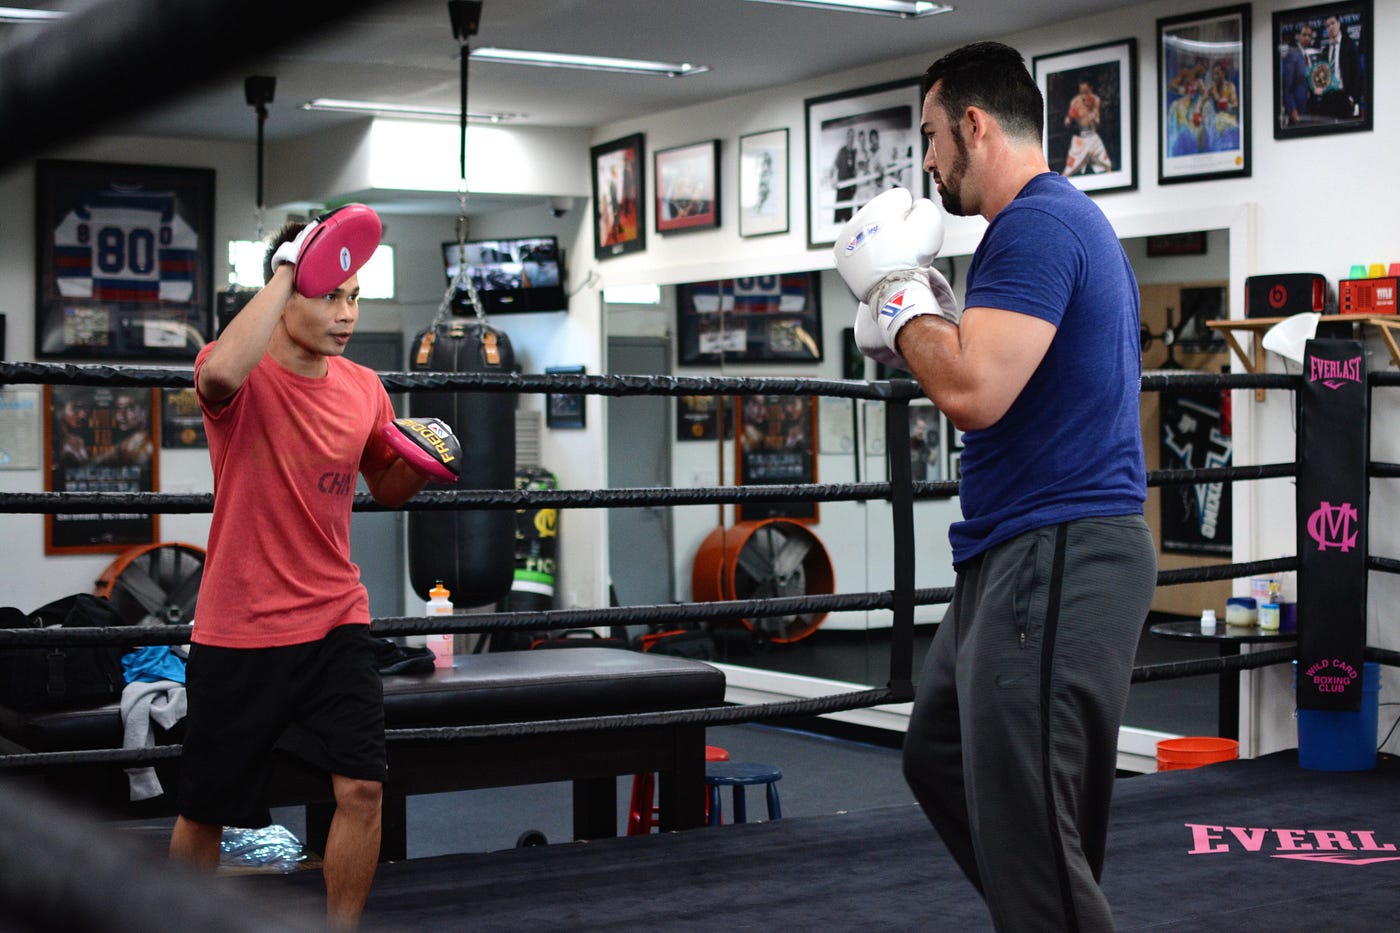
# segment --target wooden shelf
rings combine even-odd
[[[1263,333],[1273,326],[1287,319],[1283,317],[1207,321],[1208,326],[1222,332],[1228,344],[1250,374],[1262,372],[1261,345]],[[1329,324],[1343,323],[1369,325],[1377,328],[1388,347],[1393,362],[1400,369],[1400,347],[1395,336],[1395,330],[1400,327],[1400,317],[1391,315],[1379,316],[1348,314],[1322,315],[1319,321],[1319,328]],[[1253,338],[1248,353],[1242,346],[1236,334],[1242,331],[1251,334]]]

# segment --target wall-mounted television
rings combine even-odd
[[[467,273],[475,287],[486,314],[565,311],[568,305],[562,279],[562,261],[557,239],[552,235],[521,238],[469,241],[464,244]],[[443,255],[447,285],[455,283],[462,260],[463,246],[455,242],[443,243]],[[473,314],[464,286],[459,286],[453,299],[454,309],[463,314]]]

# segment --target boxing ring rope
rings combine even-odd
[[[957,482],[912,482],[907,449],[891,443],[886,451],[892,477],[888,482],[692,488],[425,491],[403,506],[404,510],[642,507],[784,501],[860,501],[883,498],[895,505],[896,588],[886,591],[642,606],[474,614],[466,617],[389,617],[372,619],[371,631],[379,636],[437,633],[463,634],[652,623],[718,622],[802,613],[881,609],[895,610],[889,686],[798,700],[653,713],[425,729],[388,730],[389,742],[435,741],[493,736],[611,731],[667,724],[731,724],[864,708],[912,699],[912,664],[913,606],[948,603],[952,587],[915,589],[912,584],[913,501],[956,496]],[[462,374],[385,372],[378,375],[388,391],[470,391],[520,393],[575,393],[611,396],[754,395],[817,395],[886,401],[891,437],[908,437],[908,402],[922,395],[911,380],[880,382],[800,378]],[[0,493],[0,513],[125,511],[212,512],[212,494],[126,493]],[[191,387],[192,370],[66,364],[2,363],[0,384],[41,382],[98,386]],[[70,644],[182,644],[190,640],[190,625],[129,627],[0,630],[0,647],[31,647]],[[1135,668],[1134,683],[1231,672],[1289,662],[1297,653],[1286,649]],[[1172,372],[1144,373],[1143,392],[1235,388],[1295,388],[1299,377],[1268,374],[1231,375]],[[0,757],[0,769],[99,762],[126,765],[178,757],[179,745],[145,749],[102,749]],[[1295,476],[1296,463],[1152,471],[1147,481],[1154,486]],[[1158,572],[1159,587],[1296,569],[1296,557]],[[358,512],[387,510],[362,494],[353,505]]]

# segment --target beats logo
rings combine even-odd
[[[1271,307],[1275,309],[1282,308],[1287,301],[1288,293],[1286,288],[1280,284],[1275,284],[1269,291],[1268,296],[1268,300]]]

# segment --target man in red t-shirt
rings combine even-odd
[[[381,225],[370,209],[351,204],[311,225],[289,224],[277,234],[268,250],[264,287],[195,360],[195,382],[207,432],[214,475],[214,510],[187,671],[189,709],[182,759],[177,821],[170,842],[171,856],[211,868],[218,863],[223,826],[263,826],[272,821],[263,795],[275,745],[329,773],[336,803],[324,857],[328,919],[338,927],[354,927],[367,897],[378,859],[385,758],[382,687],[374,661],[367,593],[350,558],[349,533],[356,474],[363,475],[375,500],[396,508],[422,489],[430,477],[400,455],[390,400],[375,373],[342,357],[358,318],[358,270],[378,243]]]

